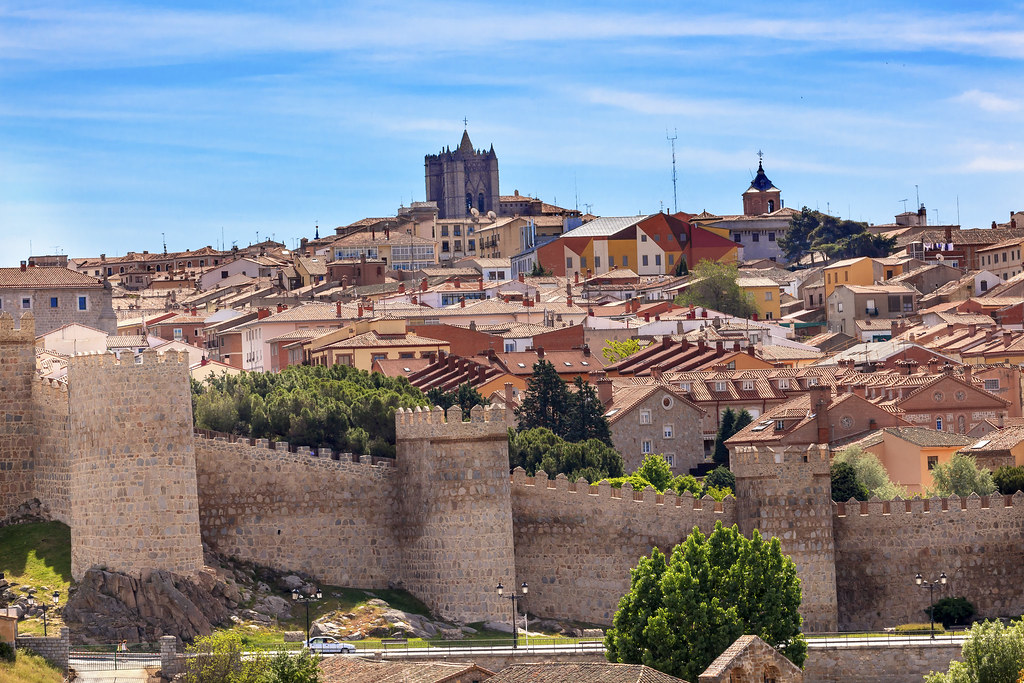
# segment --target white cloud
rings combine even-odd
[[[962,166],[963,172],[976,173],[1002,173],[1019,172],[1024,171],[1024,158],[1012,158],[984,156],[978,156]]]
[[[975,106],[985,111],[995,113],[1003,113],[1020,111],[1022,106],[1020,101],[1008,99],[995,94],[976,89],[971,89],[952,99],[953,101],[967,104]]]

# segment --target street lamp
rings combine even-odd
[[[927,587],[930,592],[930,600],[931,604],[929,610],[931,621],[931,639],[935,639],[934,618],[934,589],[937,584],[942,585],[946,585],[947,581],[946,573],[942,572],[937,579],[930,582],[924,579],[920,573],[916,574],[915,581],[916,585],[920,587]]]
[[[518,594],[514,591],[508,595],[504,595],[504,586],[500,583],[497,585],[496,590],[499,597],[511,600],[512,604],[513,646],[515,650],[518,646],[518,637],[517,620],[518,614],[516,606],[516,601],[525,597],[528,592],[528,584],[524,581],[521,585],[521,593]]]
[[[44,602],[40,602],[39,605],[43,615],[44,629],[44,637],[48,637],[47,624],[47,613],[49,606]],[[59,591],[55,591],[52,595],[52,602],[55,609],[58,604],[59,600]],[[28,605],[32,607],[36,606],[36,601],[34,595],[30,594],[27,599]]]
[[[317,588],[312,593],[308,594],[303,593],[296,589],[292,591],[292,597],[293,601],[305,604],[306,618],[306,647],[309,647],[310,633],[309,608],[309,604],[322,599],[322,592]]]

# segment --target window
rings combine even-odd
[[[594,267],[596,268],[600,268],[601,266],[600,257],[595,255],[594,260]]]
[[[609,268],[615,268],[615,258],[613,255],[609,255]]]
[[[77,307],[79,311],[86,311],[88,308],[88,301],[87,296],[79,295],[77,301]]]
[[[58,306],[58,297],[50,297],[50,308],[57,308]]]
[[[938,456],[927,456],[927,469],[930,471],[934,469],[938,463]]]
[[[441,228],[441,236],[446,238],[449,234],[449,229],[447,225],[442,225]]]
[[[746,391],[750,391],[754,390],[754,380],[748,380],[742,380],[742,389]]]
[[[724,381],[715,381],[715,392],[723,392],[727,391],[727,383]]]
[[[623,254],[622,259],[622,265],[624,268],[629,266],[628,260],[628,256]]]
[[[21,300],[21,308],[25,310],[31,309],[31,297],[23,297]]]
[[[651,424],[651,410],[641,410],[639,414],[639,418],[640,424]]]
[[[891,279],[893,276],[893,270],[889,269],[887,270],[886,271],[886,279]]]
[[[768,200],[767,205],[767,211],[770,213],[774,211],[775,209],[775,205],[774,200]]]
[[[668,254],[667,257],[667,264],[670,266],[674,265],[674,255],[672,254]]]
[[[741,243],[741,233],[737,232],[733,234],[733,241],[737,243]]]
[[[900,312],[900,296],[887,296],[888,309],[890,313]]]
[[[766,291],[765,294],[765,301],[769,301],[773,300],[773,292],[771,291]]]
[[[768,241],[771,242],[775,242],[776,240],[776,233],[772,231],[769,231],[767,235],[768,237]]]
[[[690,392],[691,390],[691,386],[692,386],[690,382],[682,382],[680,385],[680,389],[684,392]]]
[[[913,297],[911,296],[903,296],[902,298],[903,312],[913,312],[914,308]]]
[[[777,431],[781,431],[785,429],[785,424],[783,420],[776,420],[775,423],[775,430]]]
[[[752,242],[757,243],[759,242],[760,235],[761,234],[757,232],[753,232],[751,238],[752,236]]]
[[[582,269],[586,269],[587,267],[587,261],[585,256],[581,256],[580,259],[580,268]]]
[[[568,269],[572,269],[573,267],[573,261],[572,257],[567,257],[566,260],[566,268]]]
[[[175,340],[181,340],[183,336],[182,329],[183,328],[173,328],[173,336]]]
[[[990,391],[996,391],[1000,389],[1000,383],[998,378],[993,379],[984,379],[984,386],[985,390]]]
[[[936,425],[935,429],[938,431],[942,431],[943,427],[942,417],[936,417],[936,422],[935,420]]]
[[[478,210],[480,213],[484,213],[485,207],[485,196],[481,191],[478,195]]]
[[[662,265],[662,261],[661,254],[655,254],[655,264],[656,266],[660,266]]]
[[[516,347],[515,342],[506,341],[504,345],[504,349],[506,353],[510,353],[515,351]]]
[[[641,234],[641,242],[647,242],[647,235],[645,234]]]
[[[842,313],[843,311],[843,302],[839,301],[841,302],[837,302],[836,307],[836,309],[838,313]]]
[[[674,426],[670,424],[663,425],[663,438],[670,439],[674,438]]]
[[[446,253],[450,251],[449,245],[449,241],[442,241],[441,248],[442,253]]]
[[[778,384],[778,388],[781,389],[789,389],[789,379],[787,378],[782,378],[784,379],[779,379]]]
[[[652,446],[652,442],[649,440],[643,440],[641,444],[641,454],[649,454],[653,452]]]
[[[664,454],[664,457],[669,466],[675,468],[675,454]]]
[[[642,265],[647,267],[648,263],[648,255],[644,254],[646,255],[642,255]]]

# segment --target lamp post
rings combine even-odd
[[[38,603],[43,615],[44,629],[44,637],[48,637],[47,614],[49,607],[45,601]],[[52,595],[52,603],[55,608],[59,601],[59,591],[55,591]],[[36,601],[34,595],[30,594],[27,599],[28,605],[32,607],[36,606]]]
[[[513,643],[513,648],[517,650],[518,644],[518,633],[517,622],[518,614],[516,604],[517,600],[523,598],[528,592],[528,584],[524,581],[521,585],[521,593],[517,594],[514,590],[508,595],[504,595],[504,586],[500,583],[497,585],[496,590],[499,597],[510,599],[512,604]]]
[[[920,587],[927,587],[930,592],[930,606],[929,611],[931,619],[931,639],[935,639],[934,618],[934,591],[936,584],[942,585],[946,585],[947,581],[946,573],[942,572],[937,579],[930,581],[925,580],[919,572],[916,576],[915,581],[916,585]]]
[[[308,594],[303,593],[296,589],[292,591],[292,597],[293,601],[305,604],[306,622],[306,647],[309,648],[310,632],[309,609],[309,604],[322,599],[322,592],[317,588],[312,593]]]

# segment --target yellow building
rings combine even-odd
[[[870,286],[883,279],[883,265],[868,257],[861,257],[838,261],[824,268],[823,273],[826,301],[831,295],[838,285],[851,285]]]
[[[972,443],[968,447],[960,449],[963,454],[974,456],[980,466],[993,470],[1005,465],[1021,467],[1024,463],[1024,426],[1014,425],[990,432],[979,439],[972,439]]]
[[[300,343],[304,348],[304,356],[311,364],[328,366],[342,364],[370,372],[375,360],[426,358],[441,351],[450,352],[450,342],[421,337],[407,332],[405,320],[376,319],[365,321],[358,321],[312,340]]]
[[[878,457],[892,481],[905,487],[912,494],[924,494],[934,486],[931,471],[937,465],[949,462],[954,454],[975,441],[975,438],[922,427],[888,427],[856,443],[866,451],[873,453]]]
[[[776,320],[781,317],[780,306],[781,291],[779,285],[775,281],[765,277],[741,276],[736,280],[739,287],[751,296],[757,309],[759,319],[766,320]]]
[[[477,255],[484,258],[510,258],[530,247],[533,239],[528,220],[519,216],[507,218],[499,218],[494,223],[476,229]]]

